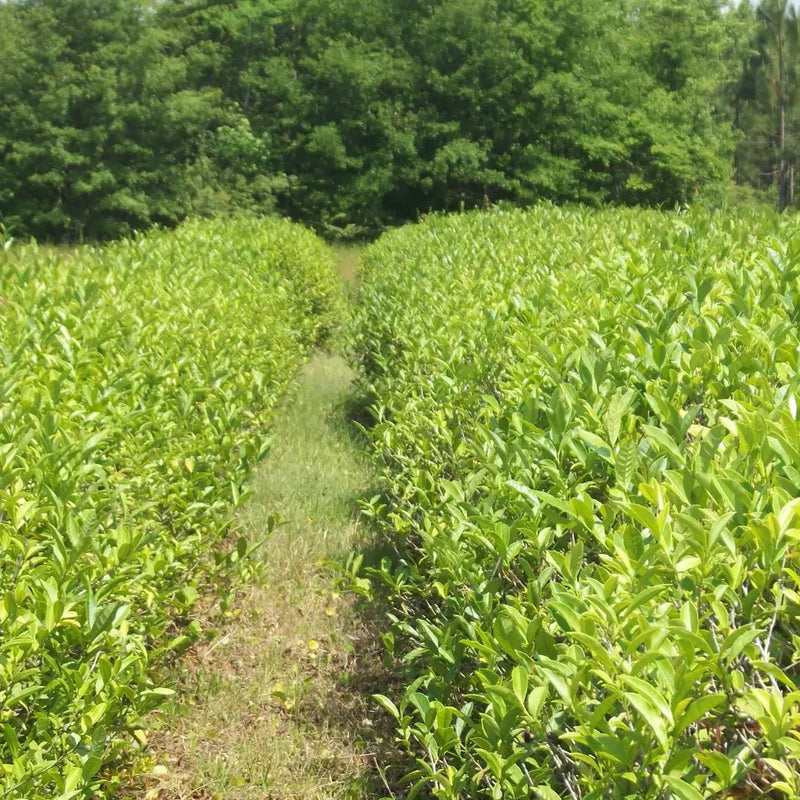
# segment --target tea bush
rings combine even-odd
[[[242,538],[228,546],[232,507],[241,500],[249,471],[267,449],[267,430],[276,403],[308,350],[336,321],[339,307],[338,284],[326,246],[310,233],[287,222],[243,220],[187,223],[175,232],[157,232],[100,249],[82,248],[68,254],[31,246],[4,249],[0,260],[0,797],[61,798],[94,797],[104,790],[104,769],[135,736],[140,720],[169,693],[153,681],[153,666],[193,641],[187,614],[204,583],[215,581],[216,570],[245,555],[250,543]]]
[[[393,626],[386,642],[406,664],[408,683],[402,696],[377,698],[397,720],[398,739],[417,760],[410,797],[422,791],[438,798],[607,798],[800,797],[800,694],[797,690],[800,600],[800,424],[800,227],[794,218],[678,212],[561,210],[543,207],[528,213],[496,211],[430,219],[386,235],[367,252],[352,346],[373,398],[374,425],[368,432],[385,474],[386,494],[369,508],[393,539],[395,554],[367,573],[373,587],[382,586],[393,602]]]

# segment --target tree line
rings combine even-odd
[[[342,0],[8,0],[0,6],[0,221],[11,233],[55,240],[112,237],[155,224],[172,224],[188,216],[247,211],[284,213],[332,236],[368,235],[431,210],[449,210],[505,201],[526,205],[538,201],[662,205],[728,198],[734,181],[742,194],[764,195],[784,207],[792,203],[798,129],[798,20],[789,0],[770,0],[728,8],[716,0]]]

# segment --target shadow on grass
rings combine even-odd
[[[371,444],[368,432],[377,424],[372,409],[375,399],[369,388],[356,382],[352,391],[348,392],[335,412],[338,417],[338,427],[356,448],[368,454],[364,458],[371,458]]]
[[[342,591],[353,597],[353,610],[359,621],[360,638],[355,644],[357,668],[341,672],[336,683],[340,695],[358,698],[355,705],[367,711],[360,728],[371,757],[365,797],[395,800],[405,797],[408,790],[403,778],[415,768],[414,760],[395,742],[395,720],[373,699],[373,695],[380,694],[396,699],[400,697],[407,682],[403,665],[387,650],[382,637],[390,628],[389,616],[392,609],[385,587],[372,585],[374,590],[366,594],[357,587],[357,580],[387,562],[395,563],[399,557],[396,544],[390,532],[378,525],[365,510],[371,505],[379,505],[388,501],[377,475],[376,480],[353,500],[353,514],[360,534],[351,551],[327,562],[334,571]],[[338,411],[342,424],[351,440],[371,458],[371,447],[368,432],[375,422],[369,409],[373,400],[359,388],[345,397]]]
[[[397,701],[403,692],[406,682],[401,664],[390,655],[381,637],[388,629],[388,615],[390,608],[386,602],[373,596],[368,600],[362,597],[356,597],[354,613],[358,616],[361,635],[354,644],[358,666],[355,670],[339,672],[336,691],[342,696],[355,696],[359,698],[355,704],[364,711],[364,717],[360,720],[361,732],[369,758],[365,775],[365,797],[374,800],[398,799],[406,796],[407,786],[403,778],[415,768],[414,760],[395,742],[395,721],[372,697],[377,694],[385,695]],[[372,542],[357,552],[364,557],[363,567],[371,563],[377,564],[390,553],[390,548]],[[350,575],[346,573],[346,564],[341,564],[343,590],[352,592]]]

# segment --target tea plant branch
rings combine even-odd
[[[781,564],[777,586],[778,590],[775,594],[776,599],[774,608],[770,623],[768,627],[766,639],[763,644],[759,641],[759,648],[765,661],[769,661],[769,654],[773,633],[777,623],[778,616],[783,605],[784,595],[784,578],[786,562],[785,552],[782,557]]]
[[[770,649],[772,638],[783,603],[784,571],[786,560],[785,553],[782,558],[778,581],[776,582],[775,601],[770,621],[765,638],[758,637],[754,641],[764,662],[768,663],[771,659]],[[777,693],[781,691],[780,686],[774,675],[768,674],[769,683],[773,691]],[[762,688],[767,689],[766,685],[762,677],[758,671],[754,671],[758,676],[762,684]]]
[[[582,796],[580,788],[577,779],[577,770],[574,762],[558,741],[555,734],[551,733],[547,735],[547,742],[554,765],[554,777],[565,789],[573,800],[581,800]]]
[[[530,788],[534,789],[536,784],[531,775],[528,769],[524,759],[519,762],[521,768]]]
[[[76,743],[59,757],[58,759],[33,772],[26,776],[16,784],[3,792],[0,796],[0,800],[4,800],[9,797],[15,796],[16,792],[36,779],[42,776],[63,764],[71,755],[75,753],[82,744],[79,738]]]
[[[392,800],[395,800],[396,797],[385,777],[385,771],[378,763],[377,758],[375,754],[370,754],[372,760],[384,786]]]

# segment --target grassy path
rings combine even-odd
[[[161,753],[147,780],[145,800],[216,800],[337,800],[375,797],[382,793],[376,781],[382,743],[369,694],[380,689],[382,647],[358,613],[353,599],[338,593],[336,574],[327,564],[338,561],[359,544],[360,532],[356,513],[357,499],[369,490],[374,475],[345,411],[353,374],[340,355],[318,352],[306,366],[274,425],[275,436],[270,453],[255,479],[254,492],[245,509],[243,525],[255,535],[266,528],[268,516],[276,513],[284,521],[267,541],[262,581],[240,601],[218,638],[199,646],[184,670],[179,705],[154,739],[155,751]],[[340,254],[344,280],[352,276],[354,252]]]

